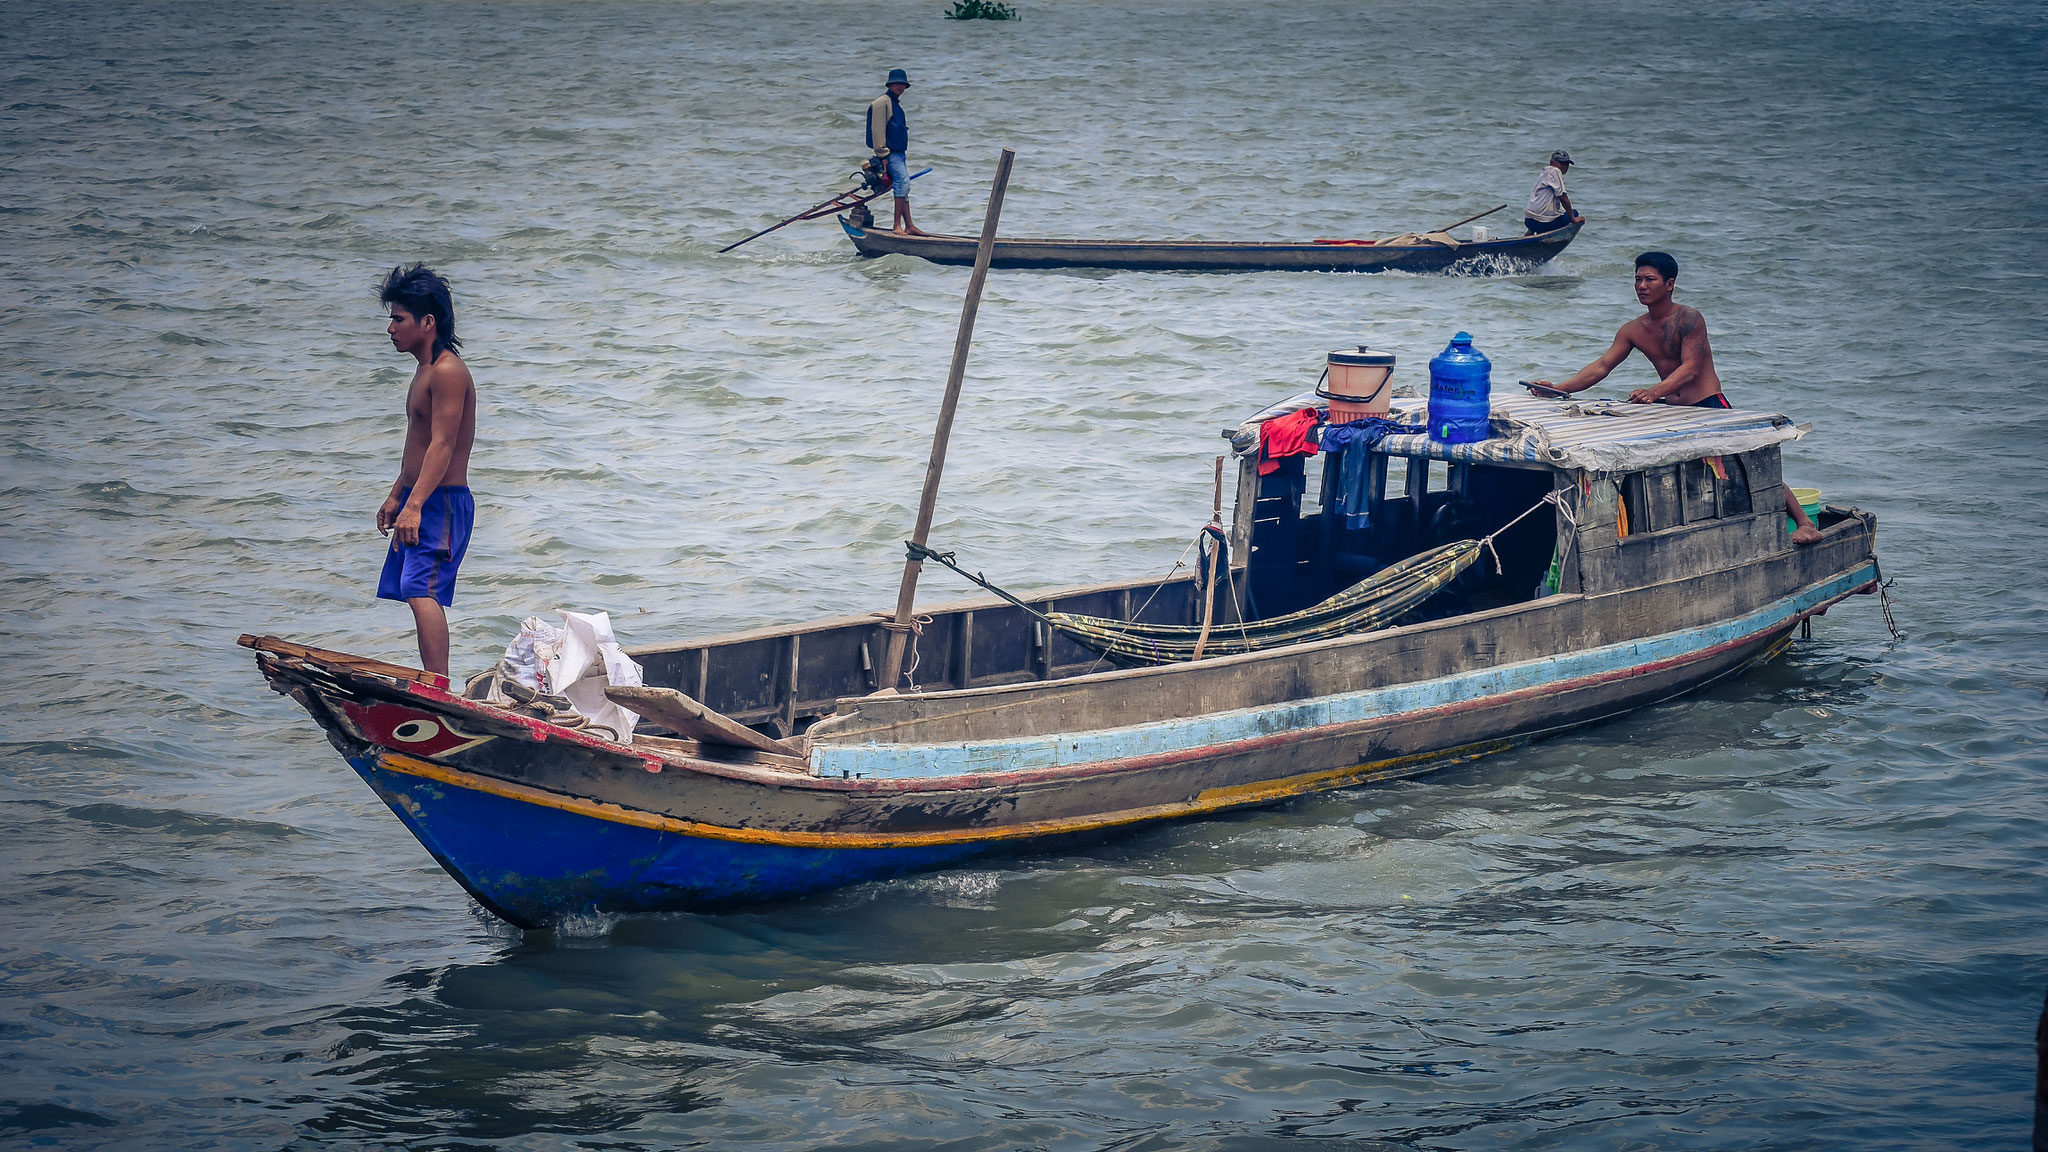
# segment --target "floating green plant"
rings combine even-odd
[[[953,20],[981,19],[996,20],[1010,20],[1019,18],[1016,9],[995,0],[955,0],[953,8],[945,13],[945,18]]]

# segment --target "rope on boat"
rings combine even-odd
[[[1068,614],[1044,612],[991,582],[980,572],[970,573],[958,565],[956,554],[951,551],[942,553],[911,541],[905,541],[907,559],[913,562],[933,560],[1025,612],[1029,616],[1053,629],[1075,635],[1069,627],[1060,622]],[[1188,554],[1200,544],[1203,534],[1198,534],[1183,551],[1146,600],[1132,615],[1137,618],[1147,609],[1173,575],[1183,567]],[[1101,653],[1087,671],[1092,673],[1111,653],[1098,648]],[[893,617],[886,613],[876,612],[877,617],[889,617],[883,626],[893,628]],[[1232,597],[1235,604],[1234,573],[1228,576]],[[1084,645],[1096,648],[1083,639]],[[929,623],[931,617],[924,617],[924,622]]]
[[[1577,519],[1578,501],[1589,497],[1590,479],[1581,484],[1575,484],[1559,492],[1570,492],[1574,498],[1568,501],[1561,496],[1555,503],[1560,518],[1564,521],[1566,529],[1564,543],[1557,551],[1558,587],[1550,590],[1554,592],[1561,591],[1565,572],[1579,543],[1580,526]]]
[[[1496,575],[1505,575],[1498,553],[1493,544],[1494,539],[1539,509],[1546,503],[1564,509],[1559,490],[1553,489],[1534,505],[1493,532],[1477,541],[1492,557]],[[1567,511],[1567,520],[1572,518]]]
[[[1481,541],[1464,540],[1434,548],[1390,566],[1317,605],[1290,614],[1240,624],[1238,636],[1212,636],[1203,655],[1229,655],[1282,647],[1387,627],[1448,584],[1480,557]],[[1187,626],[1154,624],[1052,612],[1052,624],[1078,642],[1133,665],[1192,661],[1199,629]]]
[[[1197,550],[1206,531],[1206,526],[1204,532],[1197,535],[1176,559],[1169,571],[1154,585],[1152,593],[1131,615],[1133,620],[1140,619],[1165,586],[1184,566],[1190,552]],[[1092,674],[1111,653],[1106,650],[1099,650],[1100,654],[1087,671]],[[1199,587],[1201,575],[1198,567],[1194,573],[1196,582]],[[1053,613],[1059,617],[1065,614]],[[1054,627],[1060,626],[1055,622]]]
[[[1050,617],[1014,595],[990,582],[980,573],[969,573],[958,565],[956,553],[938,551],[911,541],[905,541],[907,558],[913,562],[934,561],[1022,610],[1032,617],[1049,625],[1053,623]],[[892,614],[884,627],[895,627]],[[886,615],[877,611],[876,616]]]
[[[1206,579],[1197,565],[1197,584],[1205,591],[1200,630],[1192,659],[1201,660],[1213,623],[1218,566],[1227,553],[1227,542],[1220,525],[1212,521],[1197,538],[1198,542],[1213,538],[1215,543],[1208,551]]]
[[[1879,595],[1882,618],[1894,642],[1905,640],[1905,635],[1895,622],[1889,590],[1896,578],[1888,580],[1883,577],[1881,568],[1874,553],[1871,558],[1876,579],[1876,587]]]
[[[891,632],[903,632],[909,634],[909,663],[902,673],[908,679],[913,691],[917,690],[914,674],[920,662],[918,643],[926,625],[933,623],[931,615],[914,616],[906,623],[898,624],[891,612],[876,611],[871,613],[885,630]],[[905,543],[914,550],[916,546]]]
[[[502,662],[473,676],[466,682],[463,695],[468,699],[528,714],[559,727],[586,731],[620,743],[626,742],[608,725],[595,723],[578,711],[567,697],[530,688],[510,676]]]
[[[1101,655],[1128,664],[1165,664],[1263,650],[1388,627],[1457,578],[1484,553],[1491,555],[1497,575],[1505,571],[1493,541],[1546,504],[1558,508],[1569,524],[1576,525],[1575,512],[1555,488],[1528,509],[1484,537],[1448,543],[1393,564],[1312,607],[1259,621],[1237,620],[1237,636],[1214,635],[1210,618],[1198,626],[1142,623],[1139,618],[1164,586],[1164,579],[1129,620],[1042,611],[976,573],[961,568],[955,555],[906,541],[907,557],[913,561],[933,560]],[[1208,524],[1189,546],[1191,551],[1213,534],[1217,546],[1209,565],[1213,582],[1216,567],[1226,570],[1233,604],[1237,603],[1233,571],[1213,561],[1228,544],[1220,527]],[[1176,572],[1187,556],[1186,550],[1173,566]]]

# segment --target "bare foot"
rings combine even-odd
[[[1822,533],[1818,528],[1809,524],[1797,528],[1791,535],[1791,542],[1797,546],[1805,546],[1813,544],[1822,539]]]
[[[914,225],[906,225],[901,231],[902,234],[917,236],[928,236],[930,234],[919,228]]]

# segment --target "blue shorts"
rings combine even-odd
[[[1549,221],[1541,221],[1525,216],[1525,224],[1529,234],[1541,234],[1560,229],[1568,225],[1573,221],[1568,213]]]
[[[1717,392],[1697,402],[1687,405],[1680,405],[1717,409],[1732,409],[1732,405],[1722,393]],[[1661,404],[1671,404],[1670,399],[1666,398],[1655,402]]]
[[[908,190],[910,181],[907,169],[907,159],[904,153],[892,151],[887,158],[886,165],[892,184],[892,193],[895,199],[907,201],[909,194]]]
[[[423,505],[418,545],[400,544],[394,532],[377,589],[378,598],[402,601],[422,597],[431,597],[444,607],[452,605],[457,570],[465,554],[474,522],[474,500],[467,486],[444,486],[434,490]],[[403,489],[398,497],[402,505],[410,496],[411,487]]]

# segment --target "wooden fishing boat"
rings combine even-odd
[[[1239,459],[1234,513],[1217,531],[1231,546],[1215,577],[1131,580],[921,609],[912,671],[886,676],[889,621],[861,615],[632,648],[648,686],[610,692],[644,717],[625,744],[558,722],[545,699],[489,704],[428,673],[267,637],[244,636],[268,682],[306,708],[344,758],[462,886],[500,918],[532,928],[572,913],[711,909],[789,897],[1003,852],[1050,850],[1083,839],[1399,777],[1618,715],[1710,684],[1784,650],[1804,625],[1847,596],[1878,590],[1874,515],[1845,507],[1822,511],[1820,543],[1794,548],[1785,524],[1780,448],[1805,430],[1778,414],[1496,396],[1490,439],[1453,446],[1407,432],[1315,457],[1284,456],[1260,474],[1259,422],[1315,402],[1303,395],[1267,411],[1232,432]],[[1209,617],[1204,642],[1306,607],[1439,543],[1476,540],[1486,554],[1391,626],[1161,664],[1116,667],[1069,626],[1080,616],[1192,628]],[[1422,400],[1397,397],[1394,420],[1422,420]]]
[[[1485,275],[1525,272],[1553,258],[1568,246],[1584,225],[1575,223],[1548,233],[1478,241],[1453,241],[1442,232],[1405,243],[1350,241],[1264,242],[1000,238],[995,241],[992,266],[1000,268],[1095,268],[1137,270],[1220,272],[1281,271],[1376,272],[1391,270]],[[838,221],[861,255],[868,257],[902,254],[950,265],[972,265],[976,254],[976,237],[953,235],[908,235],[862,226],[846,215]]]

